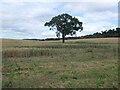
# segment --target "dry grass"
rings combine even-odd
[[[60,46],[62,44],[62,40],[50,41],[37,41],[27,40],[23,40],[9,39],[0,39],[2,42],[2,49],[7,48],[18,46],[44,46],[49,45],[50,46],[54,45],[58,45],[58,42]],[[66,42],[89,42],[104,43],[118,43],[118,39],[120,38],[97,38],[93,39],[81,39],[69,40],[64,41]]]
[[[8,39],[2,39],[2,43],[3,49],[5,47],[6,49],[6,47],[19,46],[38,46],[42,44],[43,45],[47,43],[48,42],[39,41],[41,42],[37,41],[34,41],[30,40],[32,41],[28,40],[22,40]]]
[[[84,42],[82,41],[87,42],[103,42],[107,43],[105,42],[110,43],[118,43],[118,38],[95,38],[91,39],[80,39],[70,40],[66,40],[66,42]]]
[[[102,39],[100,38],[98,39],[88,39],[70,40],[66,40],[66,43],[64,44],[60,41],[37,41],[17,40],[2,39],[3,48],[3,52],[2,50],[3,56],[2,61],[3,65],[2,66],[3,88],[11,87],[24,88],[43,88],[41,87],[48,88],[73,88],[71,87],[78,88],[111,88],[118,87],[117,82],[118,84],[118,70],[117,61],[118,57],[117,42],[118,38],[106,38]]]
[[[23,40],[9,39],[2,39],[3,46],[5,44],[16,43],[17,42],[18,43],[19,41],[19,44],[24,45],[22,44],[27,45],[32,44],[33,45],[37,45],[41,43],[43,44],[47,42],[49,43],[50,42],[60,42],[63,40],[49,41],[39,41],[27,40]],[[94,38],[92,39],[80,39],[70,40],[66,40],[66,42],[75,42],[86,41],[89,42],[87,41],[92,42],[118,42],[118,39],[120,38]]]

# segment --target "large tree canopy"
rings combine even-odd
[[[70,16],[72,15],[66,14],[62,14],[57,16],[56,16],[51,19],[50,21],[45,23],[44,25],[50,27],[50,30],[57,29],[56,36],[59,37],[60,37],[60,32],[62,35],[63,42],[64,44],[65,36],[68,35],[73,35],[77,33],[75,32],[79,30],[82,31],[83,30],[82,23],[83,22],[80,22],[77,18]]]

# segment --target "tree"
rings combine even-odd
[[[72,15],[66,14],[62,14],[57,16],[56,16],[51,19],[50,21],[45,23],[44,26],[46,26],[50,27],[50,31],[51,30],[57,29],[56,34],[57,38],[58,36],[59,38],[62,33],[63,44],[65,41],[65,36],[68,35],[73,35],[77,33],[75,32],[79,30],[82,31],[83,30],[82,23],[83,22],[80,22],[77,18],[70,16]]]

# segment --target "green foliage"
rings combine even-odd
[[[76,34],[76,30],[77,31],[80,29],[81,32],[83,30],[82,23],[83,22],[80,22],[77,18],[70,16],[72,15],[66,14],[62,14],[57,16],[56,16],[51,19],[51,21],[45,23],[44,25],[50,27],[50,30],[57,29],[56,36],[59,37],[60,37],[60,32],[62,34],[63,44],[64,42],[65,36],[68,35],[72,35]]]

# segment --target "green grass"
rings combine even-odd
[[[59,42],[48,43],[44,44],[40,44],[28,46],[23,44],[24,45],[15,45],[8,47],[4,47],[2,52],[3,54],[3,61],[2,59],[3,70],[2,74],[3,80],[3,88],[14,87],[20,88],[18,87],[26,88],[24,87],[30,88],[28,87],[37,88],[88,88],[117,88],[118,86],[118,66],[117,62],[118,58],[118,44],[116,43],[103,43],[97,42],[99,43],[87,42],[67,42],[63,44]]]

